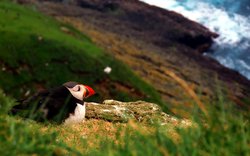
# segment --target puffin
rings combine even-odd
[[[22,100],[19,100],[17,105],[13,106],[10,112],[13,115],[18,115],[25,118],[29,118],[41,122],[53,122],[61,124],[62,123],[69,124],[82,122],[85,118],[86,107],[83,100],[95,94],[95,91],[90,87],[74,81],[70,81],[63,84],[63,85],[50,89],[41,91],[36,93],[32,96]]]

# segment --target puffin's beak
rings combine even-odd
[[[87,98],[95,94],[95,92],[91,87],[84,85],[85,89],[86,87],[86,92],[84,96],[84,98]]]

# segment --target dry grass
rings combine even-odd
[[[61,125],[55,126],[51,125],[43,127],[40,132],[44,133],[57,132],[58,136],[56,141],[66,143],[66,145],[82,153],[89,153],[91,150],[100,148],[101,143],[106,141],[115,143],[117,145],[124,145],[125,143],[123,139],[127,135],[136,135],[137,132],[140,132],[141,135],[149,137],[156,133],[158,129],[157,126],[152,125],[143,123],[139,123],[131,120],[127,123],[120,123],[118,122],[114,123],[102,120],[93,119],[89,119],[80,124],[74,125]],[[186,128],[192,126],[191,122],[187,120],[183,120],[180,122],[175,122],[167,124],[162,125],[161,128],[164,133],[170,137],[176,142],[180,141],[180,137],[175,128]]]

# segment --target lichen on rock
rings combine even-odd
[[[104,103],[98,103],[86,102],[86,118],[88,119],[92,118],[97,119],[101,119],[113,122],[127,122],[130,120],[134,120],[140,122],[145,122],[155,124],[157,123],[162,125],[170,123],[174,124],[178,124],[179,123],[184,122],[184,120],[174,117],[162,111],[162,109],[156,104],[143,101],[128,102],[124,102],[113,100],[106,100],[102,102]]]

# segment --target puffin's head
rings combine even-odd
[[[72,95],[73,96],[79,100],[83,101],[83,99],[87,98],[95,94],[95,92],[91,87],[75,82],[69,81],[71,82],[67,82],[62,85],[64,86],[69,90]]]

